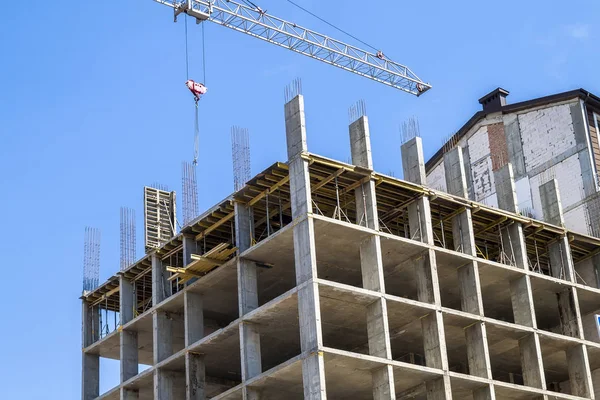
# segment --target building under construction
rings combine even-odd
[[[286,99],[285,114],[288,161],[276,163],[250,180],[229,197],[187,224],[173,237],[174,196],[164,190],[148,190],[146,204],[157,224],[146,234],[157,241],[142,258],[82,296],[83,333],[82,400],[107,399],[360,399],[593,399],[600,390],[600,346],[595,313],[600,303],[597,270],[600,265],[600,239],[567,229],[556,179],[549,179],[538,188],[543,222],[519,213],[513,166],[507,161],[492,171],[498,208],[471,200],[463,153],[459,145],[440,154],[445,192],[428,186],[420,137],[407,137],[402,147],[403,181],[373,171],[368,122],[363,106],[355,110],[349,129],[352,165],[307,152],[303,96],[295,92]],[[100,357],[120,360],[120,384],[105,393],[99,394]]]

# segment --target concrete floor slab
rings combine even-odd
[[[116,330],[109,334],[105,337],[101,339],[84,349],[83,351],[90,354],[98,355],[101,357],[110,359],[119,360],[120,358],[120,332]]]
[[[248,321],[259,326],[261,349],[261,354],[262,370],[265,371],[279,364],[300,354],[300,331],[298,319],[298,308],[297,289],[295,288],[274,299],[260,308],[248,314],[244,317],[244,321]]]
[[[224,328],[218,330],[198,341],[188,347],[189,351],[205,355],[206,371],[205,375],[237,382],[241,381],[241,368],[239,334],[239,320],[236,320]]]
[[[283,398],[290,400],[303,400],[302,356],[298,355],[266,371],[248,382],[248,386],[260,392],[261,400],[277,400]]]

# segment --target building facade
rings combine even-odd
[[[566,225],[569,229],[600,237],[600,202],[598,174],[600,170],[599,126],[600,122],[600,99],[586,90],[581,89],[514,104],[507,104],[508,91],[498,88],[479,100],[483,109],[477,113],[426,163],[429,185],[442,190],[446,189],[443,153],[457,146],[462,148],[467,173],[469,198],[473,200],[497,207],[498,203],[493,173],[508,163],[512,164],[519,202],[519,213],[539,219],[545,219],[538,188],[550,180],[556,179],[562,195],[562,205]]]
[[[540,187],[541,209],[550,222],[543,222],[516,213],[518,201],[510,163],[492,172],[499,209],[469,200],[462,148],[454,148],[443,155],[447,193],[431,189],[427,182],[421,141],[418,136],[402,144],[403,181],[373,171],[368,120],[363,114],[349,125],[352,164],[340,162],[308,152],[303,97],[297,94],[284,105],[288,156],[287,163],[276,163],[250,180],[244,187],[182,228],[181,232],[82,297],[82,400],[215,400],[344,399],[363,400],[428,399],[595,399],[600,393],[600,346],[594,313],[600,302],[600,290],[593,276],[600,265],[600,240],[566,229],[556,178]],[[101,358],[120,360],[120,378],[110,390],[100,393]]]

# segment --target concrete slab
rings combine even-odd
[[[570,286],[567,282],[547,276],[539,274],[531,274],[531,284],[535,309],[538,328],[546,331],[560,333],[560,320],[557,297],[557,293],[567,290]]]
[[[460,399],[473,399],[473,391],[481,389],[487,386],[489,381],[486,379],[471,376],[464,374],[453,372],[449,372],[453,397],[453,398]]]
[[[581,315],[586,315],[595,311],[598,310],[600,303],[600,290],[582,285],[576,285]]]
[[[90,354],[98,355],[102,357],[110,359],[119,360],[120,358],[120,332],[116,330],[105,337],[101,339],[84,349],[83,351]]]
[[[272,300],[260,308],[251,312],[244,317],[244,321],[248,321],[258,325],[260,335],[262,371],[265,371],[278,365],[285,361],[294,357],[300,354],[300,331],[298,319],[298,302],[297,289],[295,288]]]
[[[122,386],[128,389],[139,390],[139,400],[154,400],[153,385],[153,377],[154,369],[150,368],[141,372],[141,373],[125,382]]]
[[[211,397],[211,400],[242,400],[243,398],[242,387],[241,383],[240,385],[234,387],[218,395]]]
[[[259,391],[261,400],[277,400],[283,398],[291,400],[302,400],[303,398],[302,356],[298,355],[281,364],[274,367],[266,371],[262,374],[249,381],[247,385],[253,389]]]
[[[258,281],[258,301],[260,306],[264,304],[295,286],[296,282],[294,263],[293,232],[293,224],[290,224],[250,248],[241,254],[240,257],[259,263],[259,268],[257,269]],[[261,268],[260,263],[267,264]]]
[[[120,389],[119,387],[115,387],[102,394],[98,397],[96,397],[96,400],[119,400],[120,398]]]
[[[205,355],[206,373],[207,376],[239,382],[241,381],[241,368],[239,334],[239,320],[236,320],[224,328],[218,330],[189,346],[188,351],[199,353]]]

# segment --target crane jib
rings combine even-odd
[[[174,8],[175,18],[181,13],[185,13],[197,19],[197,23],[208,20],[302,54],[378,82],[418,96],[430,89],[431,85],[423,81],[407,67],[387,59],[382,52],[372,53],[294,24],[268,14],[258,7],[253,8],[228,0],[188,0],[181,2],[177,2],[166,0],[154,0],[154,1]]]

